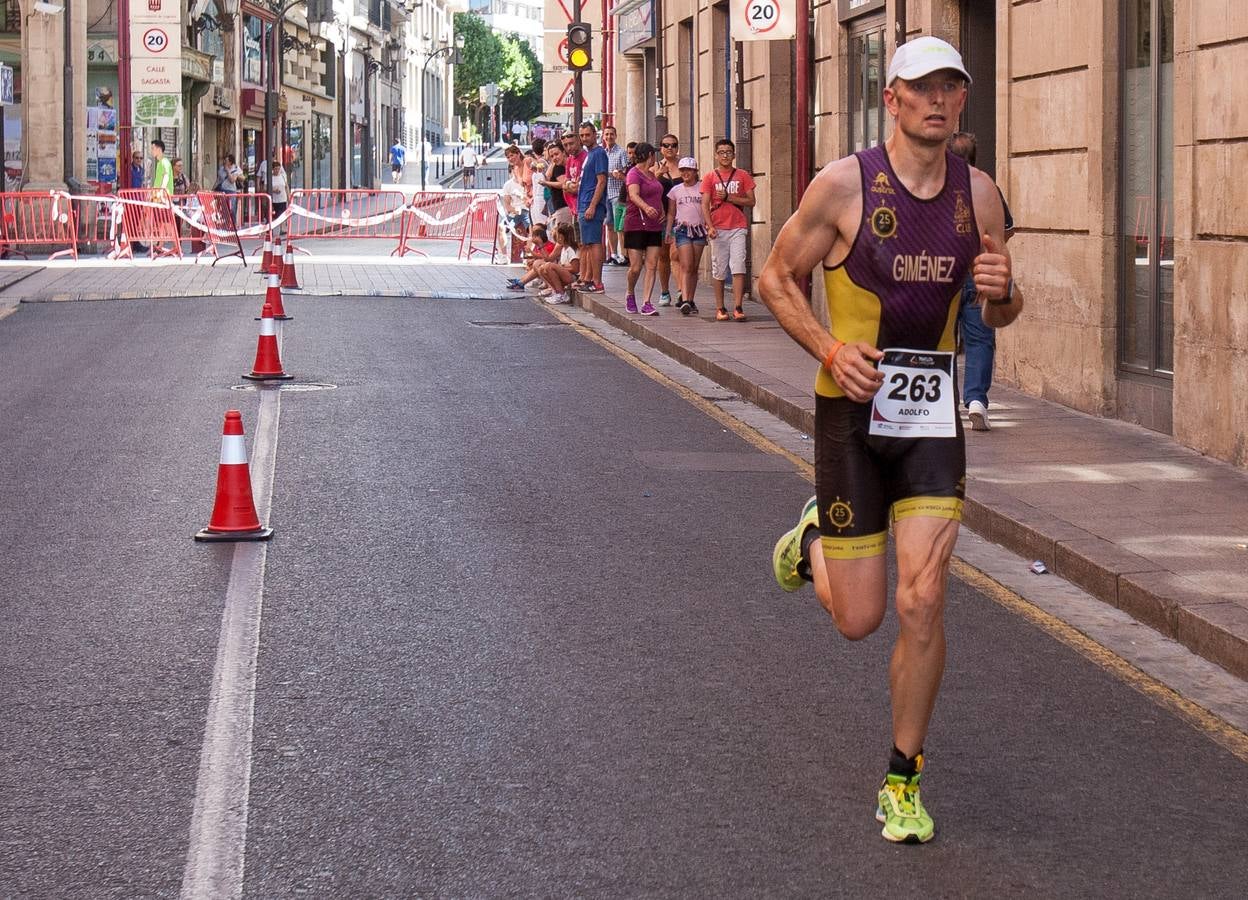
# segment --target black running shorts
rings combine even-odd
[[[889,521],[914,516],[927,516],[961,521],[965,485],[965,438],[960,420],[955,438],[901,438],[868,435],[871,404],[817,395],[815,466],[821,540],[826,559],[856,559],[884,554]]]

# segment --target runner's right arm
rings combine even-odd
[[[884,380],[873,364],[883,356],[882,352],[866,342],[840,345],[815,316],[799,283],[840,246],[848,252],[857,233],[861,202],[861,180],[859,162],[852,155],[828,165],[810,184],[797,210],[782,228],[766,261],[759,283],[760,296],[786,332],[809,353],[822,363],[827,364],[832,353],[830,372],[847,397],[858,402],[868,402]]]

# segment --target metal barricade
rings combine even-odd
[[[245,255],[239,233],[234,221],[232,200],[234,194],[201,191],[193,194],[177,195],[173,199],[173,204],[183,238],[190,241],[190,251],[201,256],[214,256],[213,264],[223,258],[237,256],[245,262]],[[220,252],[223,246],[226,252]]]
[[[240,237],[260,241],[270,234],[272,219],[272,202],[269,193],[221,193],[229,202],[234,226],[240,233]]]
[[[78,259],[78,227],[77,212],[66,194],[33,192],[0,192],[0,254],[14,253],[28,259],[25,247],[47,246],[64,248],[50,254],[50,260],[66,254]]]
[[[146,244],[151,257],[164,256],[182,257],[181,239],[177,219],[173,210],[170,196],[162,189],[126,189],[118,191],[118,197],[123,204],[122,229],[126,239],[118,256],[134,258],[133,246],[137,243]]]
[[[491,193],[477,194],[468,216],[469,226],[465,231],[460,253],[461,258],[470,261],[474,253],[489,254],[491,263],[494,262],[498,247],[498,222],[499,216],[497,194]]]
[[[288,239],[340,237],[401,239],[406,199],[400,191],[362,190],[297,189],[291,193],[287,231]]]
[[[465,232],[468,226],[474,195],[467,192],[418,192],[403,213],[401,231],[398,245],[391,255],[403,256],[411,252],[427,257],[426,252],[412,245],[417,242],[430,241],[452,241],[462,246]]]

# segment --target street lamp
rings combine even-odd
[[[451,56],[449,61],[452,66],[460,61],[460,54],[464,46],[465,38],[464,33],[459,33],[454,36],[454,41],[431,53],[427,58],[422,67],[419,114],[419,119],[418,123],[421,143],[421,191],[426,190],[426,151],[425,128],[425,101],[427,69],[430,63],[436,58],[445,54]]]

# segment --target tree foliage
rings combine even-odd
[[[462,50],[460,63],[454,67],[454,72],[456,107],[460,114],[470,118],[479,105],[479,90],[484,84],[500,82],[504,72],[504,53],[500,39],[489,27],[480,16],[474,13],[456,13],[454,17],[454,34],[464,36],[464,46]]]
[[[504,49],[504,76],[500,86],[506,95],[505,103],[506,117],[509,121],[522,120],[528,123],[542,114],[542,69],[540,61],[527,40],[513,33],[501,39]]]
[[[501,35],[494,33],[480,16],[474,13],[457,13],[454,18],[455,35],[465,35],[460,64],[454,67],[456,110],[469,121],[477,121],[482,110],[479,95],[481,86],[491,83],[499,85],[504,118],[509,122],[517,120],[531,121],[542,113],[542,70],[540,61],[527,41],[515,34]]]

